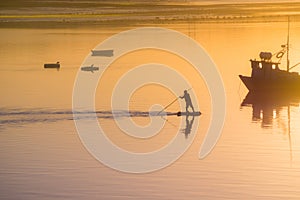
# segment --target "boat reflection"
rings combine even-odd
[[[252,105],[252,122],[261,122],[262,128],[271,128],[276,127],[276,122],[280,124],[279,128],[280,127],[285,127],[283,133],[288,135],[289,146],[290,152],[290,161],[294,160],[293,159],[292,147],[291,126],[291,107],[294,106],[299,107],[300,97],[299,93],[286,92],[282,92],[262,93],[253,93],[249,92],[246,96],[241,105],[242,106],[248,106]]]
[[[280,119],[282,112],[287,112],[288,121],[290,121],[290,106],[299,106],[300,98],[300,93],[285,92],[279,91],[281,92],[269,92],[267,93],[249,92],[241,104],[241,106],[252,106],[253,111],[252,112],[252,122],[261,122],[263,128],[273,127],[273,121],[276,119]]]

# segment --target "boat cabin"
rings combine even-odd
[[[299,74],[296,72],[289,72],[285,70],[281,70],[279,67],[280,63],[278,62],[272,62],[271,57],[272,59],[272,54],[268,52],[261,52],[260,55],[260,59],[262,60],[250,60],[252,70],[251,77],[257,79],[271,79],[286,78],[287,76],[291,78],[294,76],[296,76]]]

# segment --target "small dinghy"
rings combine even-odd
[[[94,67],[94,64],[90,65],[92,66],[87,66],[81,67],[81,70],[84,71],[88,71],[93,73],[94,71],[98,71],[99,69],[99,67]]]
[[[59,69],[60,67],[60,63],[58,62],[56,63],[48,63],[44,64],[44,68],[52,68]]]
[[[111,57],[115,54],[113,54],[113,50],[93,50],[91,52],[93,57],[94,56],[100,56],[107,57]]]

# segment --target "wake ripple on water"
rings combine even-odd
[[[89,111],[81,111],[63,110],[47,109],[49,110],[41,109],[10,109],[2,108],[0,111],[0,126],[18,125],[22,125],[36,123],[49,123],[61,121],[72,120],[76,119],[77,120],[82,120],[93,119],[95,116],[99,119],[121,119],[127,117],[145,117],[156,116],[173,115],[178,114],[174,112],[161,113],[158,111],[147,112],[141,111],[127,111],[123,110],[113,111],[95,111],[97,112]],[[73,114],[76,114],[76,118],[74,118]]]

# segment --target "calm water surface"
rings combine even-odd
[[[278,105],[259,105],[259,114],[254,116],[257,105],[240,106],[248,91],[238,80],[238,74],[250,75],[249,59],[258,57],[259,51],[278,51],[286,39],[287,23],[205,24],[168,24],[163,27],[177,30],[189,36],[200,43],[208,52],[218,67],[224,82],[227,98],[227,112],[225,124],[221,137],[211,154],[203,160],[198,159],[199,150],[209,126],[211,114],[210,96],[202,77],[194,75],[193,70],[189,64],[177,57],[166,52],[147,50],[130,53],[116,60],[104,75],[98,86],[95,99],[99,122],[108,133],[108,137],[115,143],[125,149],[136,152],[147,152],[164,146],[181,129],[182,143],[190,141],[194,135],[184,135],[185,125],[180,123],[180,118],[170,116],[162,132],[149,140],[135,140],[121,133],[111,117],[107,117],[106,111],[110,111],[110,99],[111,91],[119,77],[133,67],[143,63],[155,62],[170,65],[188,77],[197,95],[203,116],[197,118],[199,125],[194,142],[185,154],[173,164],[157,172],[136,175],[117,172],[103,165],[93,158],[83,146],[77,134],[72,115],[72,91],[77,72],[84,59],[97,44],[114,34],[131,28],[104,28],[26,29],[0,29],[0,89],[1,95],[0,106],[0,199],[7,199],[153,199],[300,199],[300,108],[297,100]],[[168,90],[152,85],[139,89],[131,98],[130,110],[147,112],[152,104],[159,103],[165,106],[175,98]],[[296,22],[291,24],[291,60],[295,64],[299,61],[300,43],[300,24]],[[61,70],[44,70],[43,63],[61,61]],[[137,124],[144,125],[150,122],[147,117],[137,117],[133,119]],[[167,109],[170,113],[179,110],[179,102]]]

